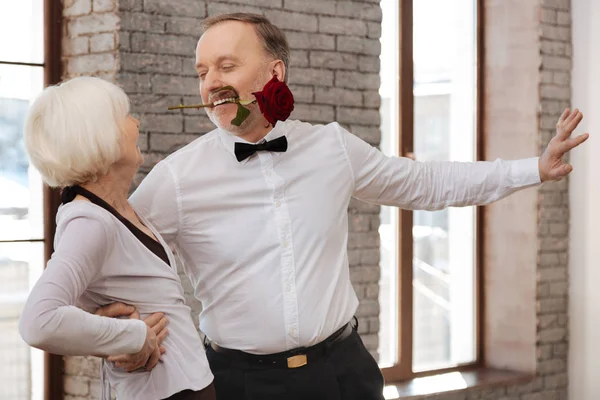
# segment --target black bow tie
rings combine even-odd
[[[264,151],[285,152],[288,146],[286,136],[282,136],[271,141],[266,141],[262,143],[258,144],[251,144],[236,142],[234,150],[237,160],[240,162],[249,157],[258,151]]]

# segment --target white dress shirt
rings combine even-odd
[[[348,229],[347,208],[352,197],[368,202],[410,209],[436,210],[451,206],[462,206],[491,203],[518,190],[540,183],[537,157],[523,160],[468,163],[438,162],[416,162],[406,158],[388,157],[336,123],[316,125],[295,121],[278,122],[264,140],[270,140],[286,135],[289,149],[283,153],[261,151],[241,162],[234,156],[234,143],[245,141],[220,129],[214,130],[174,153],[156,165],[132,196],[131,201],[155,226],[165,239],[176,247],[203,309],[200,315],[200,329],[221,346],[257,354],[269,354],[318,343],[349,321],[357,309],[358,301],[350,281],[347,251]]]
[[[185,389],[200,390],[209,385],[213,379],[200,338],[194,326],[177,271],[172,268],[139,241],[129,229],[108,211],[87,201],[76,200],[58,208],[55,252],[30,294],[20,317],[19,328],[21,335],[28,344],[60,355],[100,355],[104,356],[135,353],[141,350],[146,338],[146,325],[142,320],[106,318],[91,314],[75,306],[79,306],[91,312],[99,307],[115,302],[122,302],[136,306],[142,319],[154,312],[163,312],[169,321],[169,333],[163,344],[166,350],[157,366],[149,372],[141,370],[128,373],[108,362],[103,363],[102,377],[106,376],[120,399],[137,400],[154,400],[166,398]],[[145,225],[152,230],[166,250],[171,265],[175,266],[174,256],[152,226],[144,219]]]

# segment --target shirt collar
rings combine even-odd
[[[249,142],[220,128],[219,128],[219,135],[222,143],[227,150],[234,158],[237,163],[237,159],[235,155],[235,142],[243,143],[254,144],[260,143],[264,141],[270,141],[285,135],[289,129],[286,125],[285,121],[278,121],[273,129],[262,139],[256,143]],[[240,162],[244,164],[252,157],[248,157]],[[280,153],[273,153],[278,155],[282,153]]]

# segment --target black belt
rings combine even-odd
[[[299,348],[284,352],[266,355],[259,355],[247,353],[239,350],[234,350],[221,347],[210,341],[210,347],[217,353],[225,355],[230,358],[256,366],[279,368],[298,368],[315,361],[328,354],[334,344],[338,343],[349,337],[354,329],[351,323],[349,322],[335,332],[322,342],[312,346]]]

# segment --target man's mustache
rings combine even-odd
[[[232,97],[239,98],[239,95],[237,91],[231,86],[224,86],[209,93],[209,101],[212,102],[223,99],[224,98]],[[230,95],[233,94],[233,96]]]

